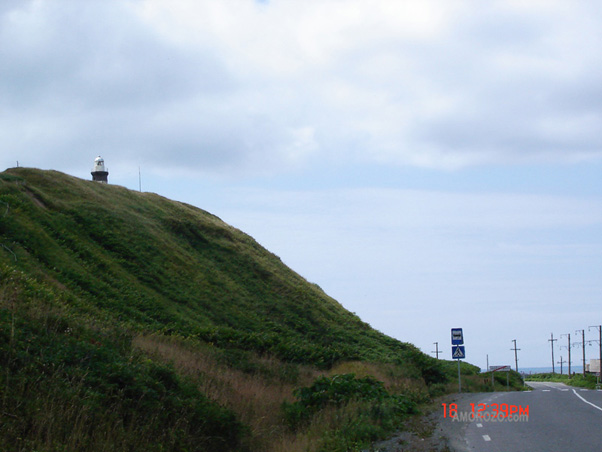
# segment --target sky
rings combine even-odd
[[[568,333],[574,346],[584,328],[586,341],[599,337],[593,326],[602,324],[602,12],[597,0],[90,0],[3,0],[0,4],[0,171],[16,165],[56,170],[88,180],[95,156],[102,155],[109,170],[109,183],[156,193],[207,210],[248,234],[373,327],[433,355],[436,341],[444,359],[451,359],[451,328],[463,328],[467,361],[479,365],[515,365],[513,345],[516,339],[519,367],[551,366],[550,334],[554,335],[555,366],[568,355]],[[598,357],[598,343],[586,346],[587,359]],[[573,348],[573,365],[580,365],[580,348]]]

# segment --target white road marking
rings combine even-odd
[[[487,435],[482,435],[484,440],[487,441],[491,441],[491,438]]]
[[[483,426],[483,424],[479,423],[478,423],[475,425],[479,428],[482,428]]]
[[[560,391],[569,391],[569,389],[560,389]]]
[[[542,392],[549,392],[552,390],[548,389],[543,389]]]
[[[573,389],[574,394],[578,397],[583,401],[588,404],[601,411],[602,411],[602,408],[590,402],[585,399],[580,395]]]
[[[582,391],[583,393],[583,391],[587,392],[589,390],[587,389],[580,389],[580,391]]]

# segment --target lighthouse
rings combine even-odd
[[[92,180],[102,183],[108,183],[108,169],[105,167],[103,158],[99,156],[94,160],[94,165],[91,173],[92,177]]]

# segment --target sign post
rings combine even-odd
[[[498,371],[502,371],[506,372],[507,380],[507,388],[509,391],[509,371],[511,370],[511,366],[509,365],[499,365],[495,366],[489,366],[489,371],[491,371],[492,379],[492,385],[493,391],[495,391],[494,380],[494,373]]]
[[[461,375],[460,360],[465,358],[465,348],[462,344],[464,343],[463,338],[463,333],[462,328],[452,328],[451,331],[452,357],[452,359],[458,359],[458,375],[459,393],[461,393]]]

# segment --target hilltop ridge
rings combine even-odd
[[[13,179],[3,179],[2,201],[11,209],[2,221],[2,241],[18,258],[17,262],[4,250],[3,263],[26,271],[63,297],[78,301],[80,311],[96,316],[102,311],[123,324],[156,331],[172,331],[185,336],[195,335],[204,340],[218,344],[235,342],[237,346],[271,352],[286,360],[328,366],[340,360],[361,359],[384,359],[390,346],[402,351],[414,347],[393,340],[377,332],[321,290],[284,265],[278,257],[261,247],[255,240],[206,211],[150,193],[141,193],[121,187],[84,181],[55,171],[21,169],[6,171]],[[297,344],[283,343],[283,332],[301,341]]]
[[[130,432],[132,419],[137,419],[162,438],[164,450],[242,450],[252,443],[255,450],[268,450],[259,427],[251,425],[254,420],[245,419],[230,402],[199,386],[199,380],[220,379],[228,370],[291,388],[308,378],[349,364],[358,373],[388,375],[416,393],[428,393],[427,386],[447,381],[441,364],[412,346],[381,334],[288,267],[249,236],[202,209],[153,194],[82,180],[59,172],[15,167],[0,174],[0,313],[3,363],[8,368],[3,386],[3,411],[9,426],[4,440],[28,435],[39,450],[55,450],[56,442],[75,441],[78,448],[88,443],[93,450],[123,450],[115,445],[137,444],[132,450],[152,450],[156,441],[145,441]],[[57,432],[38,418],[39,404],[21,401],[39,374],[46,376],[37,398],[56,401],[51,394],[72,394],[83,429],[78,440],[66,431]],[[90,425],[95,416],[113,427],[116,440],[100,439],[104,433]],[[185,354],[192,361],[212,362],[219,371],[195,368],[181,360]],[[38,433],[22,432],[20,418],[40,427]],[[113,409],[114,420],[93,413],[88,402],[102,412]],[[149,409],[165,411],[167,417],[147,418]],[[59,439],[45,444],[42,439],[51,430]],[[170,408],[186,414],[184,423]],[[292,388],[281,396],[290,400]],[[15,390],[14,382],[24,385]]]

